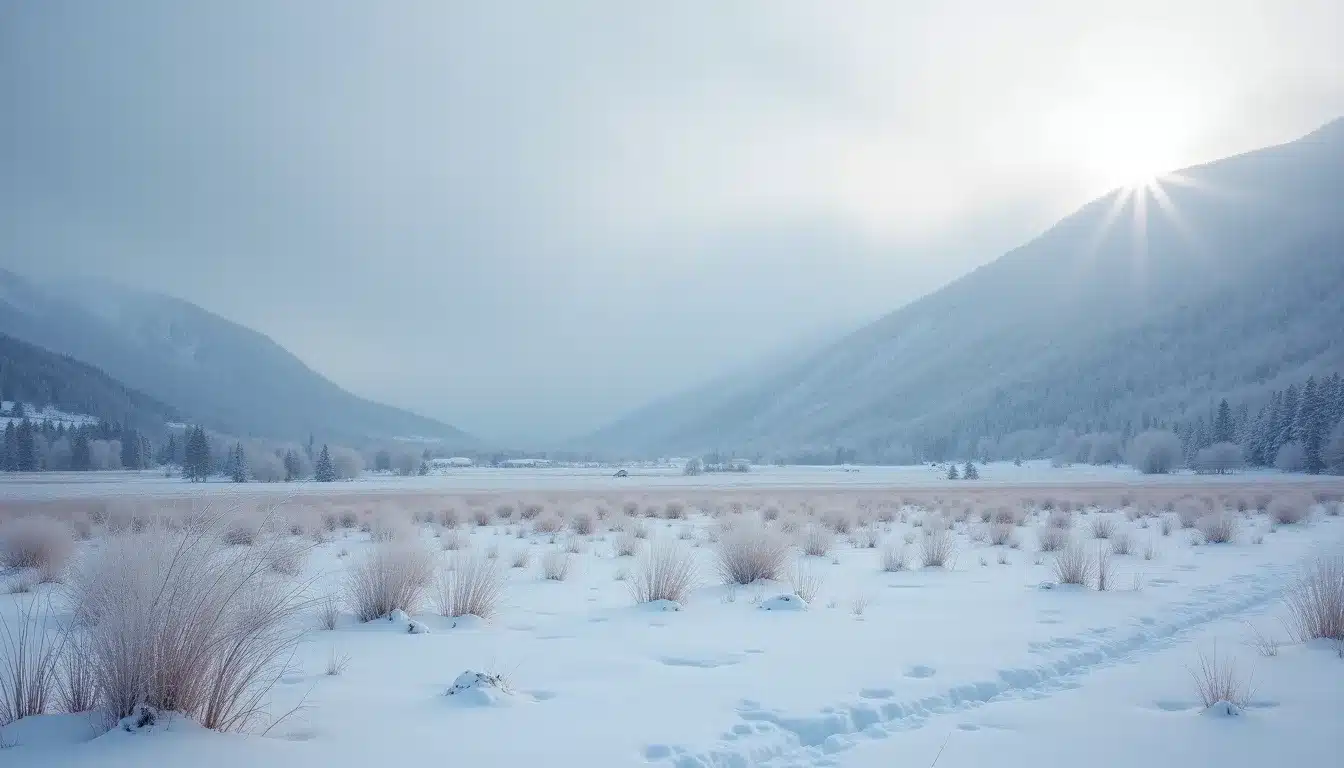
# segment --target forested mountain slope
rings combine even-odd
[[[1226,396],[1254,398],[1287,381],[1344,367],[1344,123],[1339,120],[1297,141],[1187,169],[1144,189],[1118,190],[1084,207],[1029,243],[828,347],[723,396],[706,395],[702,409],[672,424],[642,412],[603,431],[623,438],[610,448],[639,454],[719,450],[768,455],[834,446],[854,447],[866,461],[897,461],[971,455],[977,445],[1033,429],[1040,443],[1060,428],[1121,430],[1152,421],[1170,422]]]

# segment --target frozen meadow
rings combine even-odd
[[[81,484],[12,477],[0,486],[0,587],[0,714],[29,714],[0,728],[4,766],[351,766],[386,760],[505,766],[813,766],[1324,765],[1337,761],[1344,704],[1344,660],[1338,635],[1344,628],[1344,542],[1339,479],[1276,475],[1142,478],[1125,469],[989,466],[980,482],[947,482],[935,468],[767,469],[747,475],[688,478],[660,469],[617,480],[606,470],[474,470],[414,479],[374,478],[339,486],[191,486],[159,476],[88,477]]]

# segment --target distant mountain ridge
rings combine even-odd
[[[1301,139],[1180,171],[1153,189],[1116,191],[1084,206],[1036,239],[814,354],[718,393],[704,393],[698,409],[682,409],[675,420],[645,408],[594,434],[594,439],[616,452],[645,455],[719,450],[768,455],[837,445],[857,449],[865,460],[896,461],[973,454],[978,443],[1033,429],[1121,429],[1150,419],[1169,420],[1225,394],[1253,397],[1282,382],[1344,368],[1344,120],[1335,121]]]
[[[360,398],[322,377],[265,335],[220,317],[180,299],[88,279],[43,284],[0,269],[0,330],[24,341],[95,366],[130,386],[177,408],[188,419],[218,431],[234,435],[286,439],[358,440],[416,436],[440,440],[452,447],[473,447],[477,441],[462,431],[432,419]]]
[[[0,400],[25,402],[28,414],[40,419],[38,409],[49,406],[66,413],[86,415],[106,422],[120,424],[153,434],[161,432],[166,424],[181,417],[175,409],[149,396],[125,386],[97,368],[0,333]]]

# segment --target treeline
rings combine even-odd
[[[40,471],[85,471],[147,468],[150,464],[151,444],[147,436],[135,429],[110,422],[76,425],[50,420],[37,421],[22,415],[23,409],[21,405],[12,411],[4,429],[3,454],[0,458],[0,466],[5,471],[35,472]]]
[[[1145,424],[1144,433],[1155,446],[1159,440],[1154,434],[1171,434],[1171,438],[1162,442],[1161,452],[1171,456],[1157,463],[1167,469],[1184,466],[1201,473],[1226,473],[1245,466],[1272,467],[1291,472],[1344,474],[1344,379],[1337,373],[1320,379],[1313,376],[1300,385],[1296,383],[1270,393],[1268,401],[1253,413],[1246,403],[1233,407],[1225,397],[1205,414],[1168,425],[1160,423]],[[1139,466],[1149,454],[1145,445],[1136,450],[1129,432],[1096,432],[1079,435],[1066,431],[1060,435],[1050,455],[1057,464],[1081,463],[1106,464],[1126,461]]]

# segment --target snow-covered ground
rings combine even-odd
[[[1052,513],[1032,506],[1004,545],[994,546],[979,507],[954,501],[934,510],[901,505],[898,494],[846,495],[821,482],[814,497],[791,496],[768,526],[801,540],[826,526],[848,529],[824,556],[790,555],[793,579],[729,588],[716,575],[715,552],[724,530],[774,515],[771,476],[802,484],[800,470],[765,471],[725,481],[763,483],[761,492],[737,507],[706,490],[687,494],[689,519],[649,518],[649,503],[627,517],[620,502],[664,481],[617,485],[583,502],[552,504],[540,519],[563,513],[567,527],[552,535],[516,518],[475,526],[473,508],[494,514],[497,498],[446,496],[432,508],[349,507],[361,521],[400,520],[455,507],[462,525],[417,524],[413,535],[440,555],[442,568],[459,555],[442,547],[456,541],[468,552],[497,555],[506,579],[500,612],[489,621],[444,619],[427,604],[412,617],[430,632],[410,635],[406,621],[358,623],[346,609],[333,632],[322,630],[312,615],[288,671],[272,690],[269,711],[279,714],[303,705],[265,736],[209,733],[182,719],[154,733],[96,732],[86,715],[53,715],[19,721],[0,730],[0,766],[23,768],[162,765],[290,767],[382,764],[492,766],[930,766],[948,767],[1085,765],[1167,767],[1337,764],[1344,707],[1344,660],[1330,642],[1295,643],[1286,631],[1283,597],[1308,561],[1344,551],[1344,522],[1335,503],[1317,504],[1305,525],[1278,525],[1209,484],[1206,496],[1229,506],[1238,526],[1233,544],[1205,544],[1169,512],[1105,505],[1073,513],[1070,537],[1095,555],[1128,536],[1130,554],[1112,555],[1109,590],[1055,587],[1055,555],[1038,551]],[[634,605],[630,586],[642,559],[616,555],[619,540],[639,532],[638,549],[677,541],[696,562],[697,584],[679,611]],[[357,528],[338,528],[313,547],[301,576],[315,596],[340,593],[347,572],[376,546]],[[1190,669],[1213,652],[1237,664],[1252,689],[1239,717],[1217,717],[1201,710]],[[919,567],[927,532],[942,520],[951,526],[956,555],[948,567]],[[467,670],[502,676],[506,689],[476,698],[444,695]],[[322,527],[318,515],[346,512],[337,499],[292,513],[308,540]],[[764,610],[808,580],[820,585],[806,610]],[[566,581],[544,581],[539,565],[547,554],[573,549]],[[591,536],[574,533],[568,523],[601,505],[607,512]],[[931,470],[865,470],[864,474],[929,483]],[[884,572],[886,551],[905,551],[910,570]],[[0,596],[0,608],[12,620],[24,595]],[[1262,656],[1256,634],[1279,642],[1277,656]],[[332,657],[349,657],[341,675],[324,674]],[[817,476],[848,482],[855,474],[815,470]],[[84,548],[104,546],[97,526]],[[1094,539],[1094,529],[1110,525],[1110,539]]]
[[[352,481],[333,483],[305,482],[237,485],[219,477],[197,485],[159,470],[77,473],[0,474],[0,499],[24,500],[89,497],[197,496],[209,494],[299,496],[402,492],[412,494],[482,492],[565,491],[638,494],[650,490],[688,493],[707,490],[912,489],[940,489],[970,493],[1005,487],[1034,486],[1194,486],[1198,488],[1253,484],[1277,486],[1338,483],[1338,479],[1282,473],[1274,470],[1254,470],[1219,476],[1200,476],[1185,472],[1147,477],[1126,466],[1089,466],[1052,467],[1048,461],[1035,461],[1016,466],[1010,462],[981,465],[979,481],[947,481],[946,469],[927,465],[879,467],[799,466],[760,466],[747,473],[719,473],[688,477],[677,468],[630,468],[628,477],[614,478],[616,467],[493,468],[450,468],[422,478],[370,474]]]

